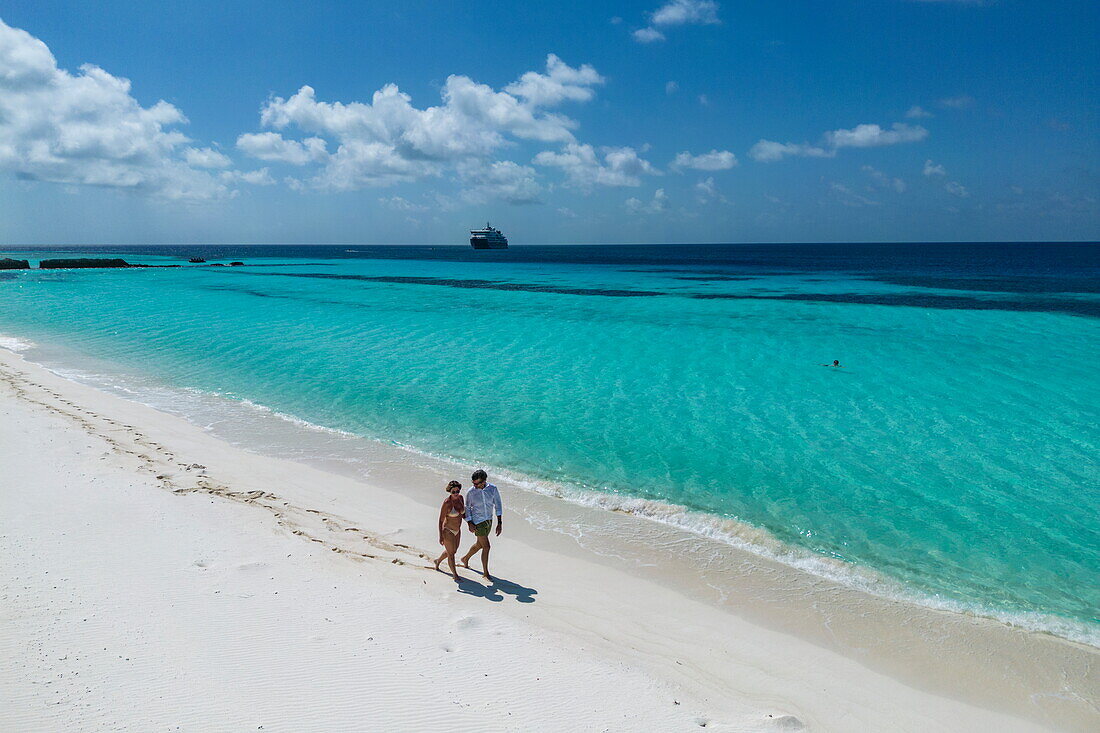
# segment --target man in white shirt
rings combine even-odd
[[[488,568],[489,554],[491,547],[489,538],[494,512],[497,520],[495,535],[499,536],[502,531],[502,503],[497,486],[487,483],[487,473],[479,468],[472,475],[472,487],[467,493],[465,499],[465,517],[471,530],[475,536],[475,542],[462,559],[462,565],[468,569],[470,558],[480,550],[482,554],[483,578],[492,581]]]

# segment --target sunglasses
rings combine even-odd
[[[460,493],[461,489],[460,488],[457,488],[453,489],[449,489],[448,492],[452,494],[455,494]]]

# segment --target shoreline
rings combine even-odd
[[[935,611],[959,614],[1001,623],[1024,631],[1050,635],[1100,651],[1100,628],[1082,621],[1030,611],[1012,611],[948,597],[911,586],[873,568],[822,554],[781,540],[765,529],[746,522],[661,500],[540,480],[488,464],[478,463],[511,487],[596,510],[628,514],[697,537],[702,541],[722,543],[736,549],[872,596],[887,602],[912,605]],[[214,402],[243,414],[234,415],[241,424],[258,415],[260,423],[244,428],[235,424],[223,430],[220,418],[202,427],[211,434],[235,446],[275,458],[305,433],[350,442],[341,448],[344,459],[349,453],[369,455],[368,463],[427,464],[440,475],[465,473],[468,461],[412,446],[313,423],[246,398],[189,388],[134,383],[144,381],[132,374],[111,371],[118,367],[103,361],[104,373],[86,371],[69,363],[73,353],[34,362],[60,377],[99,389],[199,425],[191,412],[178,406],[189,399]],[[357,465],[346,465],[334,455],[322,460],[317,456],[329,447],[316,445],[317,455],[305,450],[299,458],[300,462],[353,478],[370,480],[372,476]],[[23,352],[44,346],[38,343],[0,334],[0,350],[7,349],[27,358]],[[285,445],[261,446],[254,438],[264,430],[296,433],[284,437]],[[157,400],[149,397],[150,388],[161,394]]]
[[[606,657],[645,671],[647,677],[693,690],[736,729],[752,729],[746,710],[794,716],[809,729],[874,728],[951,730],[981,725],[1023,730],[1045,727],[1084,731],[1097,724],[1096,683],[1088,670],[1098,655],[1097,649],[984,619],[890,601],[807,574],[737,548],[686,542],[687,534],[636,516],[570,504],[497,481],[506,494],[507,532],[493,558],[494,569],[523,589],[531,603],[494,605],[493,609],[522,608],[524,621],[590,644]],[[179,418],[63,378],[10,352],[0,350],[0,372],[6,385],[69,421],[81,420],[84,434],[102,439],[115,423],[126,426],[122,444],[143,449],[132,454],[150,462],[140,474],[165,489],[269,509],[267,517],[252,519],[277,528],[287,541],[313,540],[335,555],[391,553],[414,573],[420,553],[433,551],[432,522],[441,477],[439,467],[373,456],[369,483],[234,447]],[[198,457],[202,477],[163,460],[163,453]],[[397,586],[426,582],[454,594],[434,573],[427,578],[401,579]],[[353,541],[343,530],[353,528],[365,532]],[[296,510],[277,510],[275,497]]]

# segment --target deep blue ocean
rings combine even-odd
[[[0,343],[124,380],[139,400],[143,389],[215,395],[229,409],[257,405],[307,423],[507,471],[530,482],[687,507],[703,528],[708,518],[744,525],[799,554],[833,558],[876,573],[934,605],[986,613],[1095,644],[1100,637],[1100,245],[1037,243],[1027,244],[568,246],[476,251],[464,247],[196,246],[7,249],[0,256],[115,255],[146,264],[184,264],[176,269],[0,271]]]

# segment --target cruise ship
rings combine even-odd
[[[475,249],[504,249],[508,247],[508,240],[498,229],[494,228],[487,222],[484,229],[471,230],[470,244]]]

